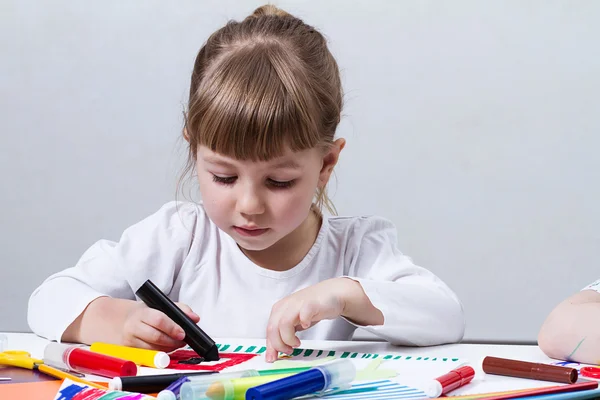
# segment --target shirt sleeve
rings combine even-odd
[[[594,282],[588,285],[581,290],[593,290],[600,293],[600,279],[599,279]]]
[[[159,211],[127,229],[118,242],[101,240],[92,245],[83,255],[74,267],[66,269],[47,278],[30,296],[28,307],[28,323],[33,332],[48,339],[59,341],[67,327],[82,313],[90,302],[101,296],[135,300],[135,291],[149,278],[162,290],[168,294],[187,255],[198,223],[198,219],[201,215],[196,204],[171,202],[163,206]]]
[[[346,261],[350,267],[348,277],[360,283],[373,305],[383,313],[385,323],[380,326],[359,326],[362,328],[396,345],[425,346],[459,342],[464,335],[465,323],[463,306],[453,291],[435,275],[426,269],[414,265],[410,258],[402,254],[397,247],[397,235],[395,227],[391,222],[380,218],[370,218],[369,223],[358,224],[351,241],[355,251],[349,251],[350,259]]]

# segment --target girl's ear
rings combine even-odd
[[[189,143],[190,142],[190,138],[189,134],[186,127],[185,129],[184,127],[183,132],[184,139]]]
[[[333,171],[333,170],[339,159],[340,152],[342,151],[345,146],[346,142],[344,138],[340,138],[335,140],[328,150],[326,154],[323,156],[322,165],[319,178],[319,188],[323,189],[327,184]]]

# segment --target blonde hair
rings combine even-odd
[[[265,161],[282,155],[288,145],[294,152],[320,146],[325,151],[333,142],[342,109],[342,90],[337,63],[328,49],[325,38],[316,30],[299,19],[272,5],[266,5],[259,8],[241,22],[231,21],[211,35],[197,55],[192,73],[188,108],[185,114],[185,136],[190,145],[186,172],[193,170],[198,146],[205,146],[217,153],[241,160]],[[335,215],[335,209],[324,188],[318,188],[314,205],[320,210],[325,207]]]

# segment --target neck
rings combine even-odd
[[[322,222],[322,218],[320,214],[311,209],[310,213],[299,227],[267,249],[259,251],[253,251],[241,249],[244,254],[253,262],[263,268],[276,271],[285,271],[290,269],[299,264],[309,251],[313,245],[318,235]]]

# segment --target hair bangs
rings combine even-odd
[[[204,145],[213,151],[226,156],[242,160],[265,161],[283,155],[288,146],[293,152],[315,147],[322,142],[317,122],[313,119],[315,112],[310,105],[315,104],[314,95],[301,68],[289,68],[298,62],[280,43],[256,43],[252,46],[239,47],[223,55],[207,73],[194,96],[193,107],[197,114],[190,116],[189,135],[195,137],[196,145]]]

